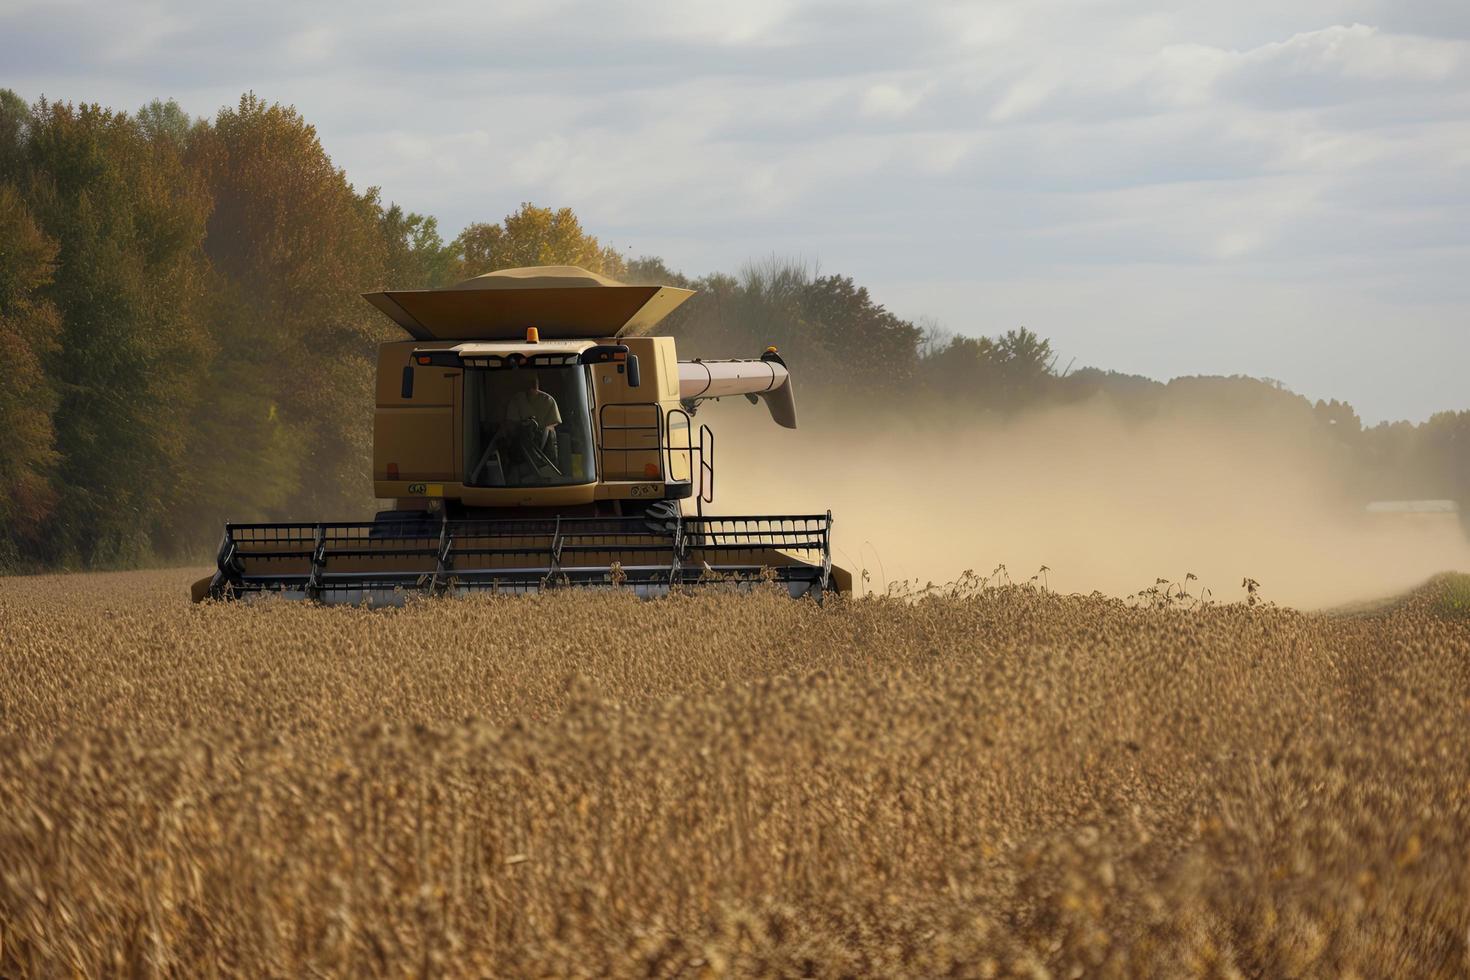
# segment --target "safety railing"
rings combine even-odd
[[[712,502],[714,489],[714,435],[706,424],[699,427],[697,443],[690,414],[680,407],[666,411],[657,403],[608,403],[599,408],[598,447],[599,470],[604,480],[637,482],[648,481],[677,484],[696,483],[692,495],[701,516],[704,504]],[[639,453],[645,461],[641,470],[629,459],[635,459]],[[610,419],[609,412],[622,416],[617,420]],[[609,464],[610,453],[617,465]],[[638,418],[636,413],[647,413],[646,417]]]
[[[662,407],[657,403],[644,403],[608,403],[599,408],[598,432],[599,471],[603,479],[629,481],[643,480],[665,482],[665,421]],[[636,455],[644,459],[641,467],[634,461]],[[610,413],[622,417],[616,421],[610,419]],[[609,453],[618,464],[610,466]]]

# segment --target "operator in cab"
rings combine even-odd
[[[538,372],[534,370],[523,369],[516,372],[520,387],[511,396],[506,405],[505,422],[508,428],[526,420],[534,421],[537,425],[534,447],[552,459],[556,458],[556,440],[555,427],[563,421],[554,397],[540,389]]]

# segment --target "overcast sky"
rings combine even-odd
[[[1370,422],[1470,407],[1470,4],[1467,0],[1241,0],[1158,4],[1144,0],[990,0],[986,2],[578,2],[138,3],[0,0],[0,83],[22,94],[135,108],[154,97],[175,98],[192,114],[209,115],[247,90],[298,107],[357,186],[381,185],[385,198],[439,218],[448,236],[472,220],[497,220],[523,201],[574,208],[589,230],[635,255],[656,254],[687,274],[731,270],[774,252],[855,277],[896,313],[970,334],[1025,325],[1051,338],[1066,360],[1157,377],[1207,373],[1268,375],[1309,396],[1348,398]]]

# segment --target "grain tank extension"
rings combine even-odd
[[[647,596],[718,582],[775,582],[796,596],[850,591],[851,575],[831,564],[831,514],[711,516],[706,510],[714,495],[714,435],[693,419],[701,401],[737,394],[765,406],[778,426],[796,427],[796,410],[789,370],[774,347],[754,359],[678,361],[674,339],[646,334],[693,293],[676,287],[625,285],[572,266],[500,270],[442,289],[377,292],[364,297],[403,329],[408,339],[383,343],[378,352],[372,479],[376,497],[392,505],[368,522],[227,523],[214,575],[194,584],[194,600],[272,593],[332,603],[394,603],[411,593],[528,592],[564,586],[627,587]]]

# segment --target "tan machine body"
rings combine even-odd
[[[764,402],[779,426],[797,426],[789,371],[773,347],[756,359],[679,362],[674,339],[645,333],[693,293],[672,287],[624,285],[571,266],[497,271],[444,289],[379,292],[365,297],[402,327],[410,339],[381,344],[378,353],[372,472],[374,494],[393,508],[369,523],[227,525],[217,574],[195,587],[195,598],[271,590],[336,601],[382,600],[384,590],[472,591],[485,588],[525,591],[550,585],[615,582],[636,568],[639,590],[651,595],[693,582],[694,570],[741,574],[763,569],[793,580],[792,595],[850,589],[850,576],[830,564],[830,516],[714,518],[702,512],[713,497],[713,433],[692,421],[701,400],[737,395]]]
[[[794,400],[786,367],[775,360],[678,362],[673,337],[635,337],[510,343],[435,341],[386,343],[379,348],[373,472],[375,495],[416,509],[437,500],[456,501],[471,508],[574,507],[621,500],[692,499],[696,475],[691,454],[697,450],[689,412],[701,400],[737,395],[764,398],[779,425],[796,428]],[[418,364],[417,360],[433,352],[453,353],[470,364],[486,356],[530,359],[553,352],[580,355],[592,348],[626,346],[627,356],[590,366],[589,405],[595,456],[577,452],[568,475],[585,478],[566,486],[485,487],[465,482],[475,461],[466,457],[465,368]],[[636,358],[640,385],[630,386],[629,364]]]

